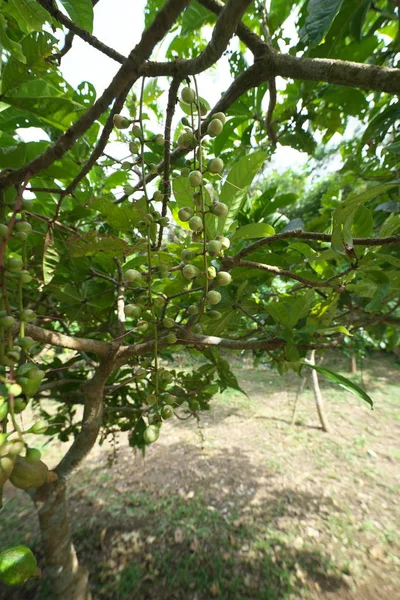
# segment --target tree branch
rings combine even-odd
[[[153,22],[143,33],[141,41],[137,44],[102,95],[82,117],[41,154],[21,167],[13,170],[6,169],[0,173],[0,190],[11,185],[16,185],[23,181],[28,173],[35,174],[43,170],[62,157],[104,112],[115,97],[119,95],[127,86],[132,86],[140,75],[140,66],[148,59],[157,43],[161,41],[169,30],[176,19],[190,0],[168,0],[156,16]]]
[[[327,281],[315,281],[305,278],[290,271],[285,269],[281,269],[275,266],[265,264],[251,261],[242,260],[235,263],[234,267],[244,267],[257,269],[269,272],[281,277],[289,278],[299,282],[310,288],[319,288],[323,287],[328,288],[336,288],[340,287]]]

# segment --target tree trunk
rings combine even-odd
[[[316,370],[312,369],[312,381],[317,410],[322,428],[324,432],[329,432],[329,426],[327,418],[324,411],[324,404],[322,394],[319,385],[318,375]],[[312,350],[310,356],[309,360],[310,364],[315,365],[315,350]]]
[[[296,395],[294,403],[292,415],[291,423],[292,427],[295,423],[296,414],[298,401],[307,381],[307,376],[306,376],[304,377],[303,377],[298,389]]]
[[[356,355],[354,354],[352,354],[351,359],[350,369],[352,374],[357,374],[357,362]]]
[[[66,484],[60,480],[50,484],[46,484],[37,490],[33,497],[38,513],[42,542],[46,563],[45,573],[51,583],[51,600],[92,600],[88,582],[88,571],[79,565],[76,553],[72,542],[67,512],[66,491]]]

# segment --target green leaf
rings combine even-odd
[[[230,227],[240,209],[243,200],[254,178],[267,158],[267,153],[259,151],[243,157],[237,162],[233,166],[228,175],[226,180],[223,185],[220,196],[220,202],[225,203],[230,209],[227,218],[218,218],[217,234],[221,234]]]
[[[231,239],[233,241],[254,239],[267,237],[275,234],[275,230],[271,225],[264,223],[253,223],[251,224],[245,225],[236,230]]]
[[[296,299],[290,308],[289,323],[290,327],[294,327],[300,319],[304,318],[308,315],[312,307],[314,300],[315,294],[315,290],[309,290],[305,295]]]
[[[348,379],[343,376],[328,369],[324,367],[310,364],[306,362],[302,362],[303,365],[313,369],[335,383],[346,389],[365,401],[373,408],[373,402],[369,395],[357,385]]]
[[[211,23],[215,21],[215,17],[212,13],[197,2],[192,1],[185,11],[183,16],[182,23],[181,36],[186,36],[195,31],[198,30],[206,24]]]
[[[90,0],[59,0],[64,7],[72,21],[81,27],[92,33],[93,27],[93,19],[94,17],[92,1]]]
[[[395,153],[396,154],[400,154],[400,142],[395,142],[395,143],[388,145],[385,149],[389,152]]]
[[[30,33],[33,31],[41,31],[45,22],[50,20],[50,15],[43,7],[34,0],[9,0],[6,5],[3,6],[3,10],[15,18],[21,30],[26,33]]]
[[[300,32],[300,36],[304,42],[311,47],[317,46],[323,39],[329,30],[344,1],[342,0],[309,0],[307,8],[307,15],[304,27]]]
[[[43,273],[43,280],[46,285],[51,282],[53,278],[55,270],[59,263],[60,257],[57,251],[54,246],[53,242],[49,236],[46,236],[44,244],[43,257],[42,261]]]
[[[372,213],[369,209],[364,206],[359,206],[356,210],[354,216],[352,227],[352,235],[355,237],[367,237],[371,235],[373,230],[373,220]]]
[[[0,45],[10,52],[14,59],[26,64],[26,58],[23,53],[21,45],[13,40],[8,36],[6,28],[7,24],[6,20],[3,15],[0,14]]]
[[[333,214],[332,248],[337,252],[341,254],[345,254],[344,243],[351,248],[353,239],[352,231],[352,227],[355,211],[364,203],[377,197],[382,194],[399,185],[400,181],[398,180],[386,184],[382,184],[366,190],[362,193],[356,196],[351,196],[344,201],[336,210]]]

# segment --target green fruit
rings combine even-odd
[[[209,124],[207,128],[207,132],[210,137],[215,137],[221,133],[223,129],[223,123],[218,119],[213,118]]]
[[[0,581],[5,584],[10,586],[15,585],[20,585],[24,583],[33,576],[37,577],[41,573],[37,566],[37,562],[35,557],[29,548],[25,546],[16,546],[5,550],[0,553]]]
[[[215,119],[219,119],[223,125],[224,125],[226,121],[226,117],[224,113],[222,112],[218,112],[214,114],[213,114],[212,118]]]
[[[167,227],[169,225],[169,221],[168,217],[162,217],[159,221],[160,225],[163,227]]]
[[[16,487],[20,489],[26,490],[39,487],[48,481],[48,467],[40,460],[33,463],[28,462],[25,458],[18,456],[16,459],[14,467],[10,477],[10,482]]]
[[[186,127],[190,127],[191,126],[189,120],[188,121],[187,117],[182,117],[180,122],[181,122],[182,125]]]
[[[212,305],[214,305],[218,304],[221,300],[221,295],[218,291],[212,290],[207,293],[207,302]]]
[[[169,329],[174,327],[175,325],[175,320],[171,318],[164,318],[162,323],[164,327]]]
[[[19,439],[15,439],[8,442],[7,442],[6,446],[7,454],[11,456],[11,457],[15,457],[21,454],[25,448],[25,444]]]
[[[27,336],[25,337],[19,338],[16,342],[16,344],[26,351],[29,351],[32,346],[33,346],[35,342],[31,337]]]
[[[45,376],[45,372],[35,366],[29,370],[26,374],[26,377],[30,380],[36,382],[40,382]]]
[[[20,395],[22,393],[22,389],[20,385],[17,383],[13,383],[8,386],[8,390],[9,394],[15,397]]]
[[[124,312],[127,317],[134,317],[138,318],[141,314],[141,307],[133,304],[126,304],[124,308]]]
[[[199,269],[195,266],[190,264],[188,264],[183,267],[182,272],[183,275],[185,279],[189,280],[193,279],[199,275],[200,273]]]
[[[119,114],[115,114],[113,117],[113,121],[114,125],[117,129],[127,129],[131,125],[131,121],[125,117]]]
[[[8,229],[7,225],[3,224],[0,224],[0,236],[1,238],[5,238],[8,237]]]
[[[162,297],[156,297],[153,301],[153,305],[158,308],[159,308],[163,307],[165,303],[165,299]]]
[[[176,334],[172,333],[171,333],[167,335],[166,339],[168,344],[172,345],[176,343],[177,342],[177,338]]]
[[[159,437],[160,432],[159,428],[155,425],[149,425],[145,430],[143,435],[144,441],[148,444],[154,443]]]
[[[161,416],[164,420],[172,418],[174,415],[174,411],[172,407],[168,405],[165,406],[164,405],[161,411]]]
[[[192,187],[196,187],[201,185],[203,178],[202,174],[199,170],[194,170],[189,173],[189,182]]]
[[[33,380],[29,379],[26,377],[18,377],[18,382],[21,386],[24,394],[29,398],[33,397],[37,392],[39,389],[41,384],[41,380]]]
[[[225,250],[229,249],[230,245],[230,241],[229,238],[222,236],[217,236],[217,238],[216,239],[221,242],[222,248],[224,250]]]
[[[9,407],[8,402],[4,402],[0,407],[0,422],[4,420],[7,416]]]
[[[14,351],[8,351],[6,355],[7,359],[13,363],[13,364],[19,361],[20,356],[20,352]]]
[[[195,205],[196,206],[200,207],[202,203],[202,196],[201,192],[195,192],[193,195],[193,201]]]
[[[219,255],[222,249],[222,243],[217,240],[212,240],[208,242],[207,247],[207,251],[210,256],[215,257]]]
[[[8,436],[8,434],[4,433],[0,433],[0,447],[2,447],[7,440]]]
[[[198,306],[194,305],[190,305],[187,310],[189,315],[195,315],[199,313],[199,309]]]
[[[184,222],[187,222],[193,215],[194,210],[190,207],[184,207],[180,209],[179,208],[178,215],[179,219]]]
[[[150,174],[158,174],[158,168],[156,164],[154,163],[152,163],[148,165],[148,170]]]
[[[137,125],[133,125],[132,129],[131,131],[133,136],[139,139],[143,138],[142,137],[142,132],[141,127]]]
[[[14,413],[17,414],[21,413],[26,408],[27,404],[28,403],[21,398],[17,398],[14,403]]]
[[[23,210],[30,211],[32,210],[33,206],[33,200],[31,199],[23,199],[22,202],[22,206]]]
[[[128,161],[124,161],[123,163],[122,161],[121,168],[124,170],[129,171],[132,167],[133,165],[134,164]]]
[[[140,321],[139,321],[136,328],[139,332],[143,333],[146,332],[149,326],[149,325],[146,321],[142,320]]]
[[[143,279],[143,278],[142,274],[138,271],[134,269],[129,269],[125,272],[124,276],[126,281],[129,282],[142,283]]]
[[[15,460],[15,456],[6,455],[4,456],[0,456],[0,487],[2,487],[9,478],[11,474],[14,467]]]
[[[223,271],[221,271],[217,273],[216,280],[216,284],[219,286],[225,286],[230,284],[232,280],[230,273]]]
[[[27,234],[24,232],[16,232],[13,237],[21,242],[25,242],[28,238],[28,234]]]
[[[192,329],[193,333],[198,334],[202,332],[202,328],[200,324],[198,323],[194,325]]]
[[[171,394],[167,394],[163,400],[166,405],[174,406],[176,403],[176,397]]]
[[[44,420],[40,420],[34,424],[29,430],[29,433],[36,434],[38,435],[46,433],[47,430],[49,426],[47,422]]]
[[[207,316],[213,320],[219,320],[222,316],[222,314],[218,311],[214,310],[212,310],[210,311],[205,314],[209,315]]]
[[[155,192],[152,199],[158,202],[163,200],[164,198],[164,194],[162,192],[158,191],[156,192]]]
[[[129,195],[133,194],[135,190],[134,189],[130,184],[125,184],[123,187],[124,194],[129,196]]]
[[[214,266],[209,266],[207,269],[207,279],[211,280],[215,278],[217,273],[216,274],[216,270]]]
[[[11,258],[7,260],[6,267],[10,272],[17,272],[21,270],[23,265],[23,261],[19,258]]]
[[[211,206],[211,210],[213,214],[219,217],[225,217],[228,215],[229,209],[227,205],[223,203],[219,202],[217,202]]]
[[[152,141],[156,144],[159,145],[164,145],[164,136],[161,134],[157,134],[153,139]]]
[[[26,309],[22,311],[20,315],[20,320],[24,322],[31,322],[36,318],[36,314],[33,310],[29,309]]]
[[[41,453],[38,449],[34,448],[27,448],[26,453],[25,460],[29,463],[34,463],[40,461],[41,457]]]
[[[20,221],[16,222],[14,227],[16,232],[22,232],[28,234],[30,234],[32,230],[32,225],[31,227],[30,223],[23,221]]]
[[[181,256],[181,260],[186,263],[187,263],[194,259],[196,255],[195,252],[186,249],[182,251]]]
[[[209,172],[216,174],[220,174],[223,170],[224,166],[224,162],[219,158],[214,158],[209,162],[207,167]]]
[[[177,142],[180,147],[187,149],[193,149],[195,148],[197,144],[197,140],[195,136],[192,132],[183,132],[178,138]]]
[[[132,154],[137,154],[139,151],[139,146],[137,142],[130,142],[129,145],[129,150],[131,153]]]
[[[195,103],[196,99],[196,94],[194,90],[189,87],[184,87],[181,92],[181,97],[182,101],[188,104],[190,104]]]
[[[0,325],[6,329],[10,328],[11,327],[15,324],[15,320],[12,316],[8,315],[1,318],[0,319]]]
[[[200,216],[193,216],[189,221],[189,226],[192,231],[198,232],[203,230],[203,222]]]
[[[19,277],[20,281],[24,284],[29,283],[32,281],[32,277],[28,271],[24,270],[19,273]]]

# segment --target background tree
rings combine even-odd
[[[281,374],[290,369],[300,373],[307,350],[331,348],[359,330],[385,335],[393,348],[397,345],[400,275],[396,124],[399,116],[400,73],[395,64],[398,48],[398,11],[393,1],[311,0],[305,3],[272,1],[268,14],[263,3],[242,0],[148,1],[143,37],[126,58],[91,35],[94,9],[90,0],[63,1],[68,17],[49,1],[0,1],[2,55],[0,128],[1,268],[1,485],[8,481],[30,493],[37,507],[49,577],[55,598],[90,598],[86,569],[79,567],[71,539],[66,503],[66,483],[100,437],[128,430],[132,447],[142,449],[159,438],[162,422],[181,409],[194,416],[207,409],[216,390],[239,385],[219,349],[248,350],[267,359]],[[340,172],[311,192],[309,183],[291,191],[263,178],[263,170],[278,143],[313,155],[319,142],[326,148],[335,133],[342,135]],[[100,97],[88,81],[73,89],[63,80],[58,66],[72,46],[77,35],[122,66]],[[196,76],[212,67],[228,51],[232,82],[212,108],[207,101],[207,90],[200,89]],[[75,440],[50,475],[31,434]],[[205,357],[206,363],[191,372],[161,366],[160,359],[170,357],[175,347]],[[20,418],[31,398],[40,407],[43,419],[26,429]],[[313,367],[370,402],[369,396],[350,382],[320,366]],[[126,160],[115,159],[107,145],[113,137],[126,146]],[[167,38],[164,63],[149,60],[158,44]],[[44,133],[36,142],[24,141],[23,129],[34,126]],[[286,20],[293,15],[299,39],[287,37]],[[66,29],[65,45],[60,47],[53,33],[59,26]],[[165,88],[168,96],[165,114],[161,104]],[[83,416],[77,419],[76,405],[83,405]],[[117,26],[117,14],[110,15],[110,26]]]

